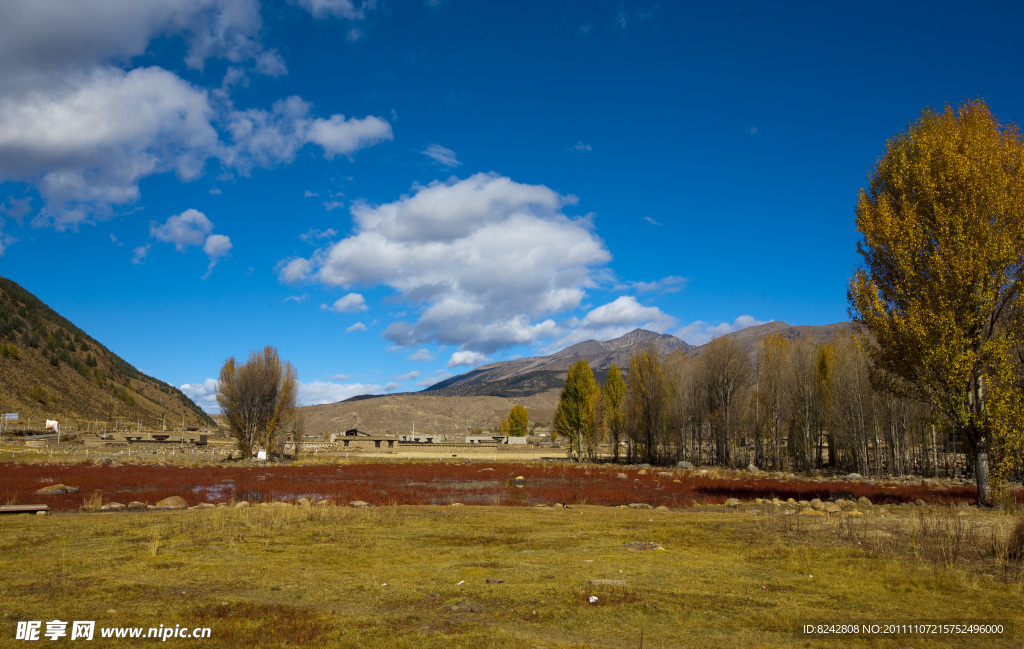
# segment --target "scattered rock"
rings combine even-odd
[[[921,507],[926,506],[927,503],[924,500],[920,499],[915,499],[914,504]]]
[[[618,473],[616,476],[617,479],[623,480],[628,479],[628,476],[626,474],[622,473]]]
[[[691,463],[687,461],[681,461],[677,463],[677,469],[688,470],[694,470],[696,467]]]
[[[865,496],[862,496],[857,499],[857,503],[859,506],[866,507],[872,506],[872,501]]]
[[[642,469],[638,471],[638,475],[645,475],[647,474],[647,470],[646,469]]]
[[[489,467],[488,468],[484,468],[479,470],[478,472],[489,472],[494,471],[494,469]]]
[[[236,508],[242,508],[249,507],[250,503],[247,501],[242,500],[244,501],[240,501],[233,506]]]
[[[47,515],[48,512],[46,511],[37,511],[36,514],[38,516],[42,515],[43,516]]]
[[[747,466],[747,471],[751,473],[760,473],[760,469],[752,463]]]
[[[462,507],[464,506],[463,503],[458,502],[454,502],[449,505],[452,507]]]
[[[670,472],[661,471],[663,472],[657,472],[657,477],[662,478],[673,478],[674,474]]]
[[[755,498],[754,502],[757,506],[758,505],[764,504],[764,500],[761,498]]]
[[[520,475],[515,477],[513,481],[514,486],[521,488],[525,486],[525,477]]]
[[[861,517],[865,514],[858,510],[854,510],[847,513],[847,516],[857,517]]]
[[[610,586],[626,586],[626,580],[600,579],[593,579],[588,581],[589,585]]]
[[[796,510],[787,508],[780,511],[780,514],[784,516],[791,516],[797,514]]]
[[[504,583],[504,579],[491,578],[487,578],[485,581],[489,584],[499,584]]]
[[[299,498],[296,502],[296,505],[301,506],[311,506],[311,503],[312,504],[308,498],[302,497],[303,498]]]
[[[834,503],[823,503],[823,511],[826,513],[836,513],[840,512],[841,508],[838,504]]]
[[[824,513],[809,507],[804,507],[799,513],[806,516],[824,516]]]
[[[80,488],[76,487],[68,486],[58,483],[36,490],[36,493],[40,495],[54,495],[70,493],[77,493]]]
[[[367,508],[371,505],[365,501],[357,500],[355,501],[351,501],[349,504],[350,507],[359,508]]]
[[[659,511],[670,511],[670,510],[667,506],[663,505],[656,507],[655,509]]]
[[[622,546],[631,551],[661,550],[665,549],[658,544],[651,542],[631,542],[625,544]]]
[[[187,502],[180,496],[171,496],[158,502],[155,507],[162,510],[182,510],[188,508]]]
[[[841,490],[832,494],[829,499],[831,501],[836,502],[840,500],[847,500],[851,501],[855,499],[854,495],[847,491]]]
[[[737,508],[741,505],[741,501],[735,498],[731,498],[726,501],[725,505],[731,508]]]
[[[101,511],[122,511],[126,509],[126,505],[119,503],[115,502],[111,502],[101,507]]]
[[[200,503],[195,506],[188,508],[193,510],[204,509],[208,509],[215,508],[216,505],[209,503]]]
[[[851,473],[841,478],[846,481],[851,481],[860,480],[864,477],[860,474],[856,473]]]
[[[793,498],[791,497],[786,500],[787,504],[796,505],[797,503],[797,501]]]
[[[316,506],[321,506],[321,507],[325,506],[329,506],[331,505],[331,501],[324,499],[325,500],[320,500],[316,502]]]
[[[632,509],[652,509],[651,505],[644,503],[631,503],[627,506]]]
[[[127,506],[128,511],[138,511],[145,510],[147,506],[146,503],[141,502],[137,501],[131,501]]]
[[[813,498],[808,504],[811,508],[817,511],[821,511],[825,508],[821,500],[817,498]]]

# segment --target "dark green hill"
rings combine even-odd
[[[0,411],[19,413],[20,417],[14,428],[24,428],[31,416],[34,428],[42,428],[42,418],[57,419],[64,430],[88,427],[87,422],[107,422],[108,427],[120,420],[155,428],[165,417],[168,427],[192,426],[215,427],[212,419],[178,389],[141,372],[56,312],[31,293],[11,280],[0,278]]]

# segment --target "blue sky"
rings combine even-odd
[[[485,362],[550,352],[587,338],[608,339],[640,326],[700,343],[722,333],[768,320],[817,325],[846,320],[845,285],[856,263],[853,204],[884,144],[924,110],[983,96],[1000,119],[1020,121],[1024,106],[1018,75],[1020,8],[1010,3],[968,13],[954,3],[692,3],[547,0],[536,2],[294,0],[262,3],[252,0],[39,0],[0,4],[0,274],[17,281],[141,370],[181,387],[209,410],[221,362],[271,343],[298,368],[304,404],[331,402],[363,392],[412,391]]]

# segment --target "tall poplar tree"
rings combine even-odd
[[[1019,401],[992,398],[1005,392],[1009,356],[1021,343],[1021,275],[1024,268],[1024,145],[1016,125],[997,122],[984,101],[978,100],[939,112],[927,110],[905,131],[889,141],[856,205],[856,225],[863,238],[857,245],[864,262],[851,281],[848,292],[851,316],[869,329],[876,343],[864,342],[874,369],[892,390],[933,404],[968,444],[973,454],[979,504],[991,504],[989,457],[994,435],[1011,433],[1001,422],[1014,420],[999,409],[1019,406]]]
[[[569,457],[578,462],[582,459],[584,438],[593,435],[594,429],[600,424],[597,420],[597,402],[600,398],[600,391],[588,362],[582,359],[572,365],[569,370],[555,415],[554,426],[558,434],[567,438],[570,444]]]

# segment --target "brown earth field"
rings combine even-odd
[[[488,505],[527,506],[555,504],[616,506],[638,504],[676,509],[725,503],[730,497],[746,502],[757,498],[804,501],[842,497],[852,501],[864,495],[875,504],[925,503],[954,505],[971,503],[976,497],[975,487],[912,483],[874,484],[816,479],[754,477],[739,471],[669,471],[553,462],[524,464],[453,461],[428,463],[391,461],[299,466],[222,466],[185,467],[138,464],[107,466],[101,464],[5,463],[0,474],[0,504],[46,504],[55,512],[75,511],[112,502],[127,504],[135,500],[152,505],[169,496],[182,496],[188,505],[242,501],[292,503],[301,498],[340,505],[359,500],[375,505]],[[56,483],[80,488],[76,493],[41,495],[36,490]],[[1017,492],[1018,501],[1024,501],[1024,493]]]
[[[374,435],[406,432],[415,424],[416,432],[424,434],[464,435],[468,429],[496,427],[501,418],[507,417],[513,406],[519,404],[527,408],[531,425],[548,425],[552,421],[561,390],[550,390],[536,395],[512,398],[488,396],[463,397],[440,396],[425,394],[398,394],[299,408],[305,419],[304,426],[306,434],[318,434],[326,432],[342,432],[353,427]]]

